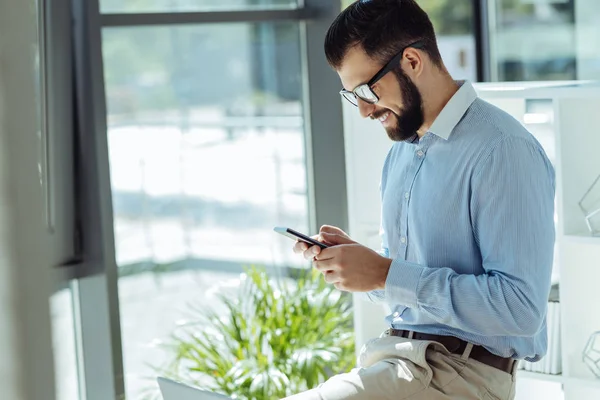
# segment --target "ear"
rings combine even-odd
[[[402,66],[404,70],[407,74],[413,78],[419,77],[422,73],[424,68],[425,54],[420,50],[410,47],[405,50],[404,55],[402,59]]]

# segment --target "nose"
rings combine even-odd
[[[369,117],[373,112],[375,108],[375,105],[373,104],[368,103],[358,98],[357,99],[359,112],[362,117],[365,118]]]

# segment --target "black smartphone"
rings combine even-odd
[[[302,241],[306,243],[310,246],[315,245],[319,246],[322,249],[328,248],[329,246],[312,238],[308,236],[298,232],[290,228],[282,227],[274,227],[274,231],[288,237],[293,239]]]

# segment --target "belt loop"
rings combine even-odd
[[[510,374],[513,375],[513,380],[516,373],[518,366],[519,360],[514,359],[513,362],[511,369]]]
[[[413,339],[414,334],[414,330],[413,332],[412,330],[408,332],[408,337],[406,338],[410,339]]]
[[[468,342],[466,347],[461,357],[462,360],[465,361],[468,359],[473,348],[473,344],[469,342]]]

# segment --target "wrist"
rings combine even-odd
[[[381,262],[380,266],[381,276],[380,280],[379,280],[377,289],[380,290],[385,290],[386,283],[390,268],[393,260],[388,258],[382,257],[381,258]]]

